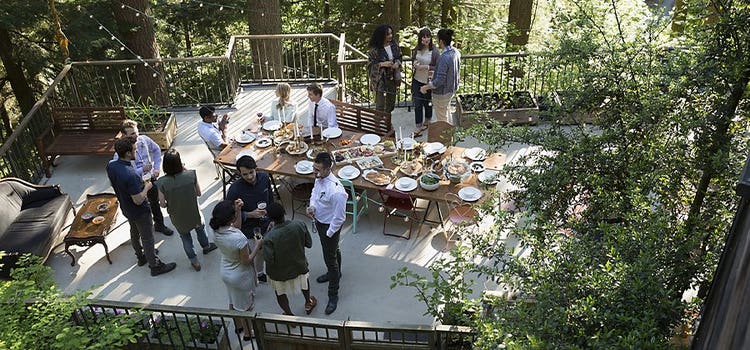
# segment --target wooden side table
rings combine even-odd
[[[104,246],[106,257],[110,264],[112,264],[109,254],[108,247],[105,241],[105,237],[110,231],[116,219],[119,203],[114,193],[100,193],[99,194],[87,195],[87,199],[83,206],[78,211],[69,230],[64,239],[65,247],[65,251],[72,259],[71,266],[75,266],[75,258],[69,250],[70,245],[83,246],[87,247],[98,243]],[[87,212],[91,212],[104,217],[104,221],[99,224],[95,224],[92,222],[86,222],[82,219],[82,215]],[[103,213],[98,212],[97,207],[103,203],[109,204],[109,209]]]

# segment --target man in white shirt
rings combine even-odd
[[[230,118],[225,113],[217,125],[218,116],[215,112],[215,108],[210,106],[202,106],[199,111],[202,121],[198,123],[198,134],[208,145],[213,150],[222,150],[227,145],[226,141],[225,130]]]
[[[307,91],[310,102],[308,109],[308,120],[302,131],[303,136],[308,137],[315,135],[319,135],[321,131],[320,128],[329,128],[338,126],[336,119],[336,108],[328,99],[322,96],[323,92],[322,86],[318,83],[312,83],[307,87]]]
[[[339,284],[341,276],[341,253],[339,247],[340,232],[345,219],[345,212],[348,195],[341,183],[332,173],[332,159],[330,153],[322,152],[316,156],[313,166],[314,172],[316,178],[310,200],[310,205],[307,209],[307,215],[314,219],[314,227],[318,234],[320,239],[325,263],[328,271],[317,278],[317,282],[322,283],[329,282],[328,294],[329,300],[325,310],[326,315],[333,313],[337,308]]]

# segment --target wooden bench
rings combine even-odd
[[[40,154],[47,177],[51,176],[50,166],[54,166],[54,159],[59,155],[114,155],[114,144],[117,135],[120,130],[122,121],[127,118],[123,107],[65,107],[52,109],[53,124],[36,139],[36,144]]]
[[[340,128],[354,131],[372,133],[382,136],[394,136],[394,130],[391,121],[391,114],[389,113],[359,106],[332,99],[331,101],[336,107],[337,122]]]

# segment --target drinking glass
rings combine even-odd
[[[252,229],[254,230],[253,231],[254,237],[256,240],[260,240],[262,237],[261,233],[261,229],[260,227],[256,227]]]

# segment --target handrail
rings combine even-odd
[[[192,62],[211,61],[228,59],[224,56],[201,56],[197,57],[173,58],[134,59],[122,60],[96,60],[76,61],[69,63],[72,65],[104,65],[127,64],[140,64],[143,62],[153,63],[168,62]]]
[[[6,153],[13,143],[26,128],[26,127],[31,121],[32,117],[42,106],[53,92],[55,87],[64,79],[71,67],[71,64],[66,64],[61,71],[53,81],[49,88],[45,92],[40,99],[36,102],[32,108],[22,119],[20,123],[16,126],[11,134],[0,147],[0,156]]]

